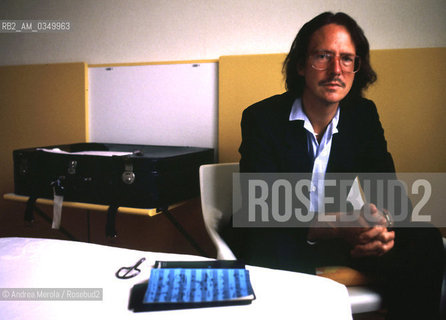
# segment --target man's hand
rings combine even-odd
[[[386,253],[392,249],[394,245],[395,233],[387,229],[388,221],[383,213],[378,210],[374,204],[366,204],[358,215],[358,219],[354,222],[343,226],[342,223],[328,223],[310,228],[308,235],[308,240],[313,241],[334,238],[341,238],[351,245],[351,257],[380,256]],[[344,213],[337,213],[341,215]]]
[[[394,244],[395,235],[394,231],[389,231],[386,226],[388,222],[382,213],[372,204],[368,204],[361,210],[363,214],[368,210],[369,217],[367,220],[369,223],[369,227],[364,227],[365,224],[361,223],[362,227],[345,228],[339,232],[342,238],[352,245],[351,253],[352,257],[377,256],[381,256],[389,251],[393,248]],[[372,218],[374,222],[375,226],[370,226],[370,218]]]
[[[394,231],[388,231],[387,227],[380,226],[376,226],[372,228],[359,234],[358,239],[358,243],[352,248],[351,253],[352,257],[377,256],[383,255],[392,249],[394,245],[395,234]]]

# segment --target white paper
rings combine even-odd
[[[364,206],[365,202],[363,195],[363,194],[358,177],[356,177],[353,183],[348,195],[347,196],[347,201],[349,201],[352,205],[354,210],[359,210]]]
[[[59,148],[47,149],[43,148],[39,148],[36,150],[53,153],[61,154],[82,155],[103,156],[111,157],[112,156],[121,156],[130,155],[133,153],[131,152],[109,151],[88,151],[74,152],[70,152],[64,151]]]
[[[54,195],[53,217],[52,225],[52,229],[60,229],[62,211],[63,197],[64,196]]]

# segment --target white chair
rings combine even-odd
[[[231,216],[233,211],[232,204],[233,173],[239,172],[239,163],[221,163],[215,164],[202,165],[200,168],[200,182],[201,200],[203,216],[206,229],[217,250],[217,259],[233,260],[237,258],[219,234],[219,230],[230,222]],[[375,311],[381,309],[382,301],[381,296],[375,291],[370,288],[362,286],[347,287],[349,293],[352,313],[359,313]]]
[[[206,229],[217,250],[217,259],[226,260],[235,260],[236,258],[232,251],[220,236],[219,232],[223,226],[230,222],[233,210],[232,205],[232,174],[239,171],[239,167],[238,163],[225,163],[223,164],[214,164],[202,165],[199,170],[200,182],[201,203],[202,207],[203,217]]]

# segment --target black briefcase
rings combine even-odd
[[[96,143],[79,143],[74,144],[22,149],[13,151],[15,194],[52,199],[54,194],[63,195],[65,201],[73,201],[89,203],[142,208],[153,208],[162,209],[172,204],[199,196],[199,169],[200,165],[214,162],[214,149],[192,147],[160,146]]]

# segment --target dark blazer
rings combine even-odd
[[[306,131],[303,125],[303,121],[289,121],[289,117],[295,97],[288,92],[281,95],[274,96],[259,102],[247,108],[243,113],[241,125],[242,131],[242,141],[239,151],[241,155],[240,168],[241,172],[311,172],[312,164],[308,151]],[[338,133],[334,134],[327,172],[395,172],[392,158],[387,149],[387,145],[375,105],[372,101],[361,98],[348,103],[340,102],[340,117],[338,125]]]
[[[241,155],[240,172],[273,172],[312,173],[312,161],[308,153],[306,130],[303,126],[303,121],[289,121],[289,117],[295,97],[290,92],[273,96],[257,103],[244,110],[241,123],[242,133],[242,141],[239,151]],[[375,105],[372,101],[360,97],[357,101],[341,102],[338,132],[333,137],[327,172],[346,172],[350,173],[373,172],[395,172],[393,161],[387,149],[387,145]],[[237,257],[251,264],[283,269],[312,273],[315,265],[319,263],[314,248],[308,245],[306,240],[308,229],[304,228],[233,228],[226,232],[225,238],[233,249]]]

